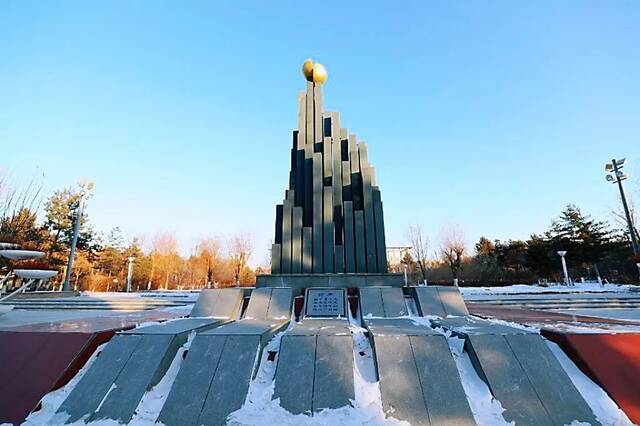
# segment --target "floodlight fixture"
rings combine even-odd
[[[612,175],[608,174],[607,176],[606,174],[606,180],[612,183],[615,183],[616,181],[614,177]]]
[[[616,166],[617,164],[618,168],[621,168],[625,162],[626,158],[622,158],[622,159],[616,161]]]
[[[605,166],[605,170],[606,172],[610,172],[614,170],[614,167],[612,163],[607,163]]]

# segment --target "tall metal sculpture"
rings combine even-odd
[[[376,184],[374,168],[369,164],[366,145],[339,125],[339,113],[322,111],[322,84],[327,80],[327,72],[321,64],[312,62],[309,58],[303,65],[303,73],[307,81],[307,90],[299,95],[298,129],[293,131],[293,146],[291,150],[291,169],[289,177],[289,186],[282,204],[276,206],[275,236],[272,248],[272,274],[369,273],[387,273],[387,266],[383,211],[380,190]]]

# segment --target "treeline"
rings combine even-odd
[[[568,205],[552,223],[549,229],[541,234],[532,234],[529,239],[501,241],[482,237],[476,242],[471,251],[466,246],[459,230],[454,228],[445,231],[438,248],[429,256],[428,246],[429,240],[423,236],[419,226],[412,226],[409,231],[411,249],[405,254],[404,261],[407,265],[412,281],[449,282],[458,277],[459,285],[495,285],[543,281],[562,282],[563,276],[559,251],[566,251],[566,259],[569,275],[575,281],[582,279],[595,280],[599,277],[610,282],[638,282],[638,271],[636,264],[640,259],[633,258],[629,236],[627,229],[613,226],[605,221],[598,221],[583,213],[575,205]],[[395,270],[401,270],[402,266],[395,265]]]
[[[252,285],[255,281],[255,274],[261,272],[260,268],[254,271],[246,264],[253,250],[253,241],[250,235],[240,233],[226,238],[216,237],[203,238],[196,243],[188,256],[181,255],[175,235],[168,233],[160,234],[148,239],[138,237],[126,242],[120,229],[115,228],[105,235],[95,231],[91,225],[87,214],[83,213],[77,245],[77,251],[70,285],[79,290],[102,291],[119,291],[125,289],[129,259],[133,259],[132,290],[157,289],[183,289],[209,287],[222,287],[236,285]],[[6,180],[0,179],[0,241],[18,243],[22,247],[46,252],[45,256],[36,262],[23,262],[24,267],[35,266],[57,269],[60,273],[48,283],[50,288],[58,288],[63,280],[73,231],[73,224],[78,211],[82,187],[70,188],[56,191],[46,199],[42,194],[42,185],[34,182],[21,189],[12,188]],[[11,267],[19,267],[20,263],[0,259],[0,274],[5,275]]]

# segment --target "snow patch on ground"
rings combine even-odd
[[[605,426],[622,426],[633,425],[626,415],[609,396],[606,392],[585,375],[578,368],[562,350],[558,345],[550,341],[546,340],[547,345],[558,360],[576,388],[590,407],[599,422]]]
[[[408,423],[385,417],[382,407],[379,385],[376,376],[372,349],[364,329],[358,325],[358,320],[350,317],[350,329],[354,339],[354,376],[355,398],[352,402],[352,406],[342,407],[338,409],[326,409],[314,414],[313,418],[304,414],[294,415],[280,406],[279,399],[273,399],[275,384],[274,380],[281,339],[286,332],[278,333],[268,344],[263,352],[256,377],[251,383],[246,401],[240,409],[229,415],[228,425],[258,426],[269,425],[303,425],[320,426],[331,424],[349,426],[408,425]],[[276,357],[272,362],[268,358],[269,352],[276,352]],[[295,325],[293,321],[288,329]]]
[[[178,350],[170,366],[164,376],[157,385],[145,393],[136,409],[132,420],[129,424],[140,425],[153,425],[155,422],[174,382],[183,361],[185,352],[189,349],[194,338],[197,332],[192,331],[187,340]]]
[[[628,285],[608,284],[601,285],[597,283],[577,283],[571,286],[562,285],[562,284],[553,283],[546,286],[537,285],[519,284],[502,287],[460,287],[460,291],[463,296],[472,295],[496,295],[519,294],[546,293],[569,293],[592,292],[629,292],[632,286]]]

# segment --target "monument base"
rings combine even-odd
[[[328,273],[326,274],[282,274],[260,275],[256,276],[256,287],[278,287],[301,288],[319,287],[342,288],[354,288],[379,286],[402,287],[404,284],[404,277],[402,273]]]

